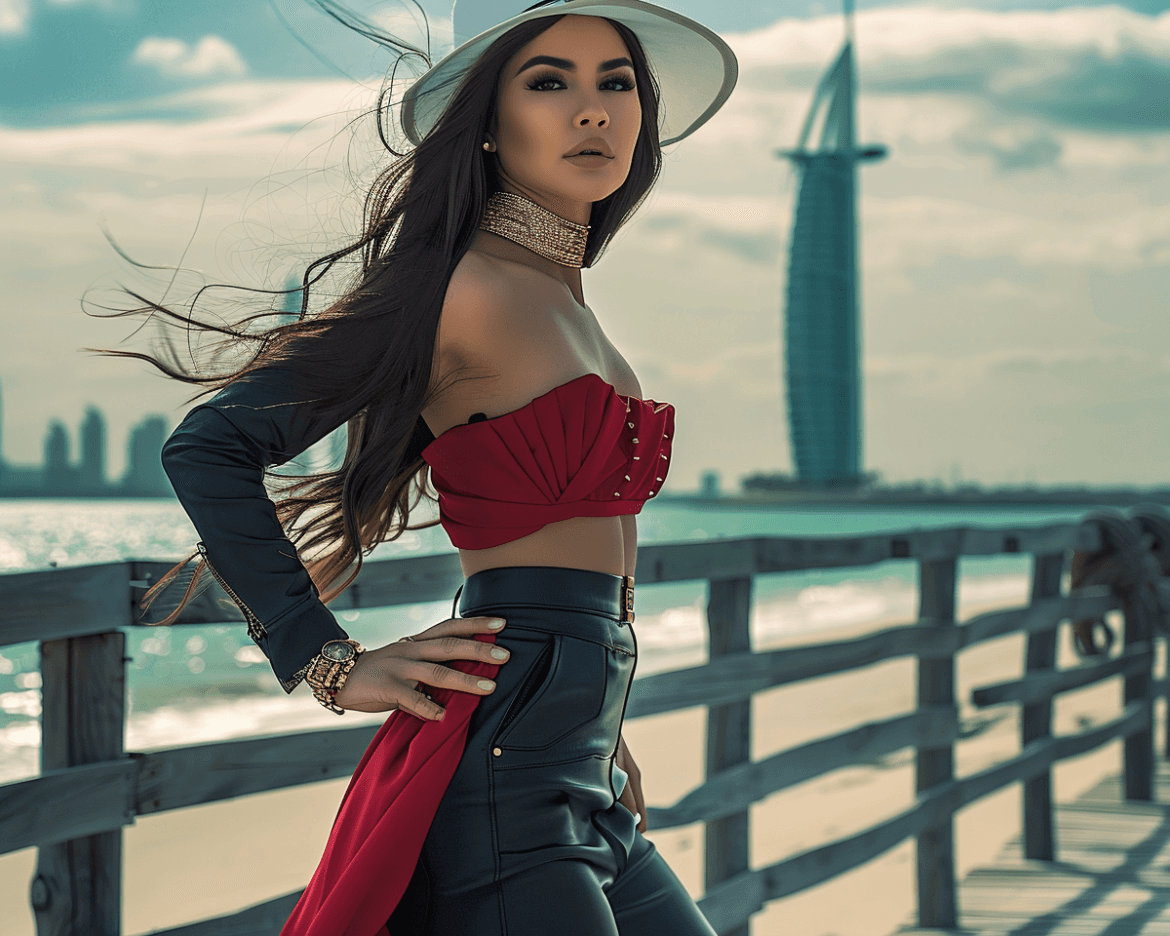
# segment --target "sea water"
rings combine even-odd
[[[349,712],[341,720],[318,705],[303,685],[288,696],[280,689],[261,651],[247,638],[243,624],[127,628],[127,750],[142,751],[247,736],[378,723],[386,716]],[[130,560],[178,560],[194,552],[196,533],[176,500],[0,500],[0,573]],[[702,507],[677,501],[649,501],[637,521],[640,543],[674,543],[749,536],[835,536],[957,526],[1003,527],[1077,521],[1090,508],[979,508]],[[757,576],[753,587],[752,640],[758,650],[791,638],[832,639],[832,631],[878,621],[914,620],[916,608],[916,564],[903,559],[866,567]],[[699,663],[706,657],[705,581],[638,586],[636,631],[639,645],[638,675]],[[41,705],[38,644],[0,645],[0,783],[38,773]],[[1023,602],[1027,600],[1029,556],[966,558],[960,564],[959,608]],[[366,647],[376,647],[418,632],[451,616],[451,600],[337,613],[344,629]],[[410,532],[395,542],[379,545],[369,559],[453,551],[440,527]]]

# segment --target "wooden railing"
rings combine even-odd
[[[636,679],[626,717],[638,718],[700,705],[708,709],[706,780],[670,807],[648,809],[650,827],[660,829],[702,821],[706,827],[705,892],[699,905],[721,936],[747,936],[749,918],[769,902],[817,884],[867,862],[913,836],[917,841],[919,922],[924,927],[956,926],[953,819],[957,810],[1011,783],[1023,782],[1025,852],[1032,858],[1053,859],[1051,769],[1055,763],[1125,737],[1125,790],[1130,799],[1150,799],[1153,773],[1152,700],[1167,684],[1152,679],[1154,614],[1106,586],[1062,595],[1062,573],[1069,550],[1099,551],[1106,541],[1099,522],[1007,529],[962,528],[834,538],[754,538],[640,547],[638,584],[708,580],[709,662]],[[333,729],[140,753],[124,752],[125,670],[124,626],[135,624],[138,597],[170,564],[148,560],[0,576],[0,645],[40,640],[43,684],[42,773],[35,778],[0,786],[0,854],[37,845],[40,853],[30,895],[40,936],[121,935],[121,828],[143,815],[351,774],[378,726]],[[749,631],[754,576],[794,571],[866,566],[894,560],[918,563],[918,620],[848,640],[752,653]],[[758,869],[749,866],[749,806],[795,784],[910,747],[916,748],[917,799],[912,807],[863,831]],[[917,705],[913,713],[854,727],[754,762],[751,757],[751,696],[775,687],[856,669],[900,657],[918,659]],[[976,690],[974,704],[1022,704],[1022,750],[1017,756],[959,780],[954,775],[954,744],[964,736],[955,696],[955,658],[966,647],[1019,631],[1027,636],[1026,678]],[[369,562],[358,581],[331,606],[335,611],[446,599],[461,579],[455,554]],[[1004,553],[1032,555],[1031,603],[956,622],[957,559]],[[1051,699],[1062,692],[1118,675],[1125,680],[1125,708],[1119,718],[1078,734],[1056,737],[1051,732]],[[1125,614],[1121,655],[1061,671],[1055,668],[1056,630],[1065,621],[1096,617],[1118,609]],[[276,934],[298,898],[295,892],[234,914],[165,931],[170,936]],[[185,611],[182,624],[219,623],[240,618],[233,604],[214,586]]]

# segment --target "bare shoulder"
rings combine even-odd
[[[494,343],[493,338],[509,330],[509,310],[515,308],[517,285],[513,276],[496,261],[480,253],[468,251],[456,266],[449,281],[441,313],[441,341],[448,351],[477,349],[486,350]]]

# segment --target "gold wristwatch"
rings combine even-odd
[[[324,644],[321,651],[310,663],[304,679],[311,687],[314,697],[325,707],[340,716],[345,710],[334,703],[334,697],[344,684],[357,659],[365,650],[357,641],[350,639],[331,639]]]

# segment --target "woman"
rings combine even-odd
[[[619,934],[713,934],[693,902],[647,839],[639,773],[619,733],[637,652],[632,627],[637,513],[665,479],[673,433],[673,408],[650,400],[585,303],[580,276],[650,191],[661,165],[660,146],[689,134],[721,106],[735,84],[735,59],[723,41],[693,21],[638,0],[569,0],[541,4],[467,42],[420,78],[405,95],[401,123],[418,147],[385,172],[368,199],[365,237],[305,272],[305,307],[319,267],[361,251],[362,280],[326,313],[266,332],[250,364],[226,378],[198,376],[139,354],[178,379],[217,385],[221,392],[189,413],[164,446],[163,464],[198,533],[203,561],[238,605],[287,692],[304,679],[331,711],[392,712],[355,771],[318,870],[284,930],[284,934]],[[358,574],[362,551],[400,534],[425,485],[428,470],[465,576],[457,616],[398,643],[367,651],[349,640],[325,605]],[[349,419],[350,445],[342,468],[291,485],[312,495],[268,500],[263,470],[291,458]],[[298,533],[301,550],[327,543],[337,548],[303,566],[286,533],[310,508],[325,505]],[[326,590],[356,559],[356,568],[342,585]],[[241,344],[244,330],[219,329]]]

